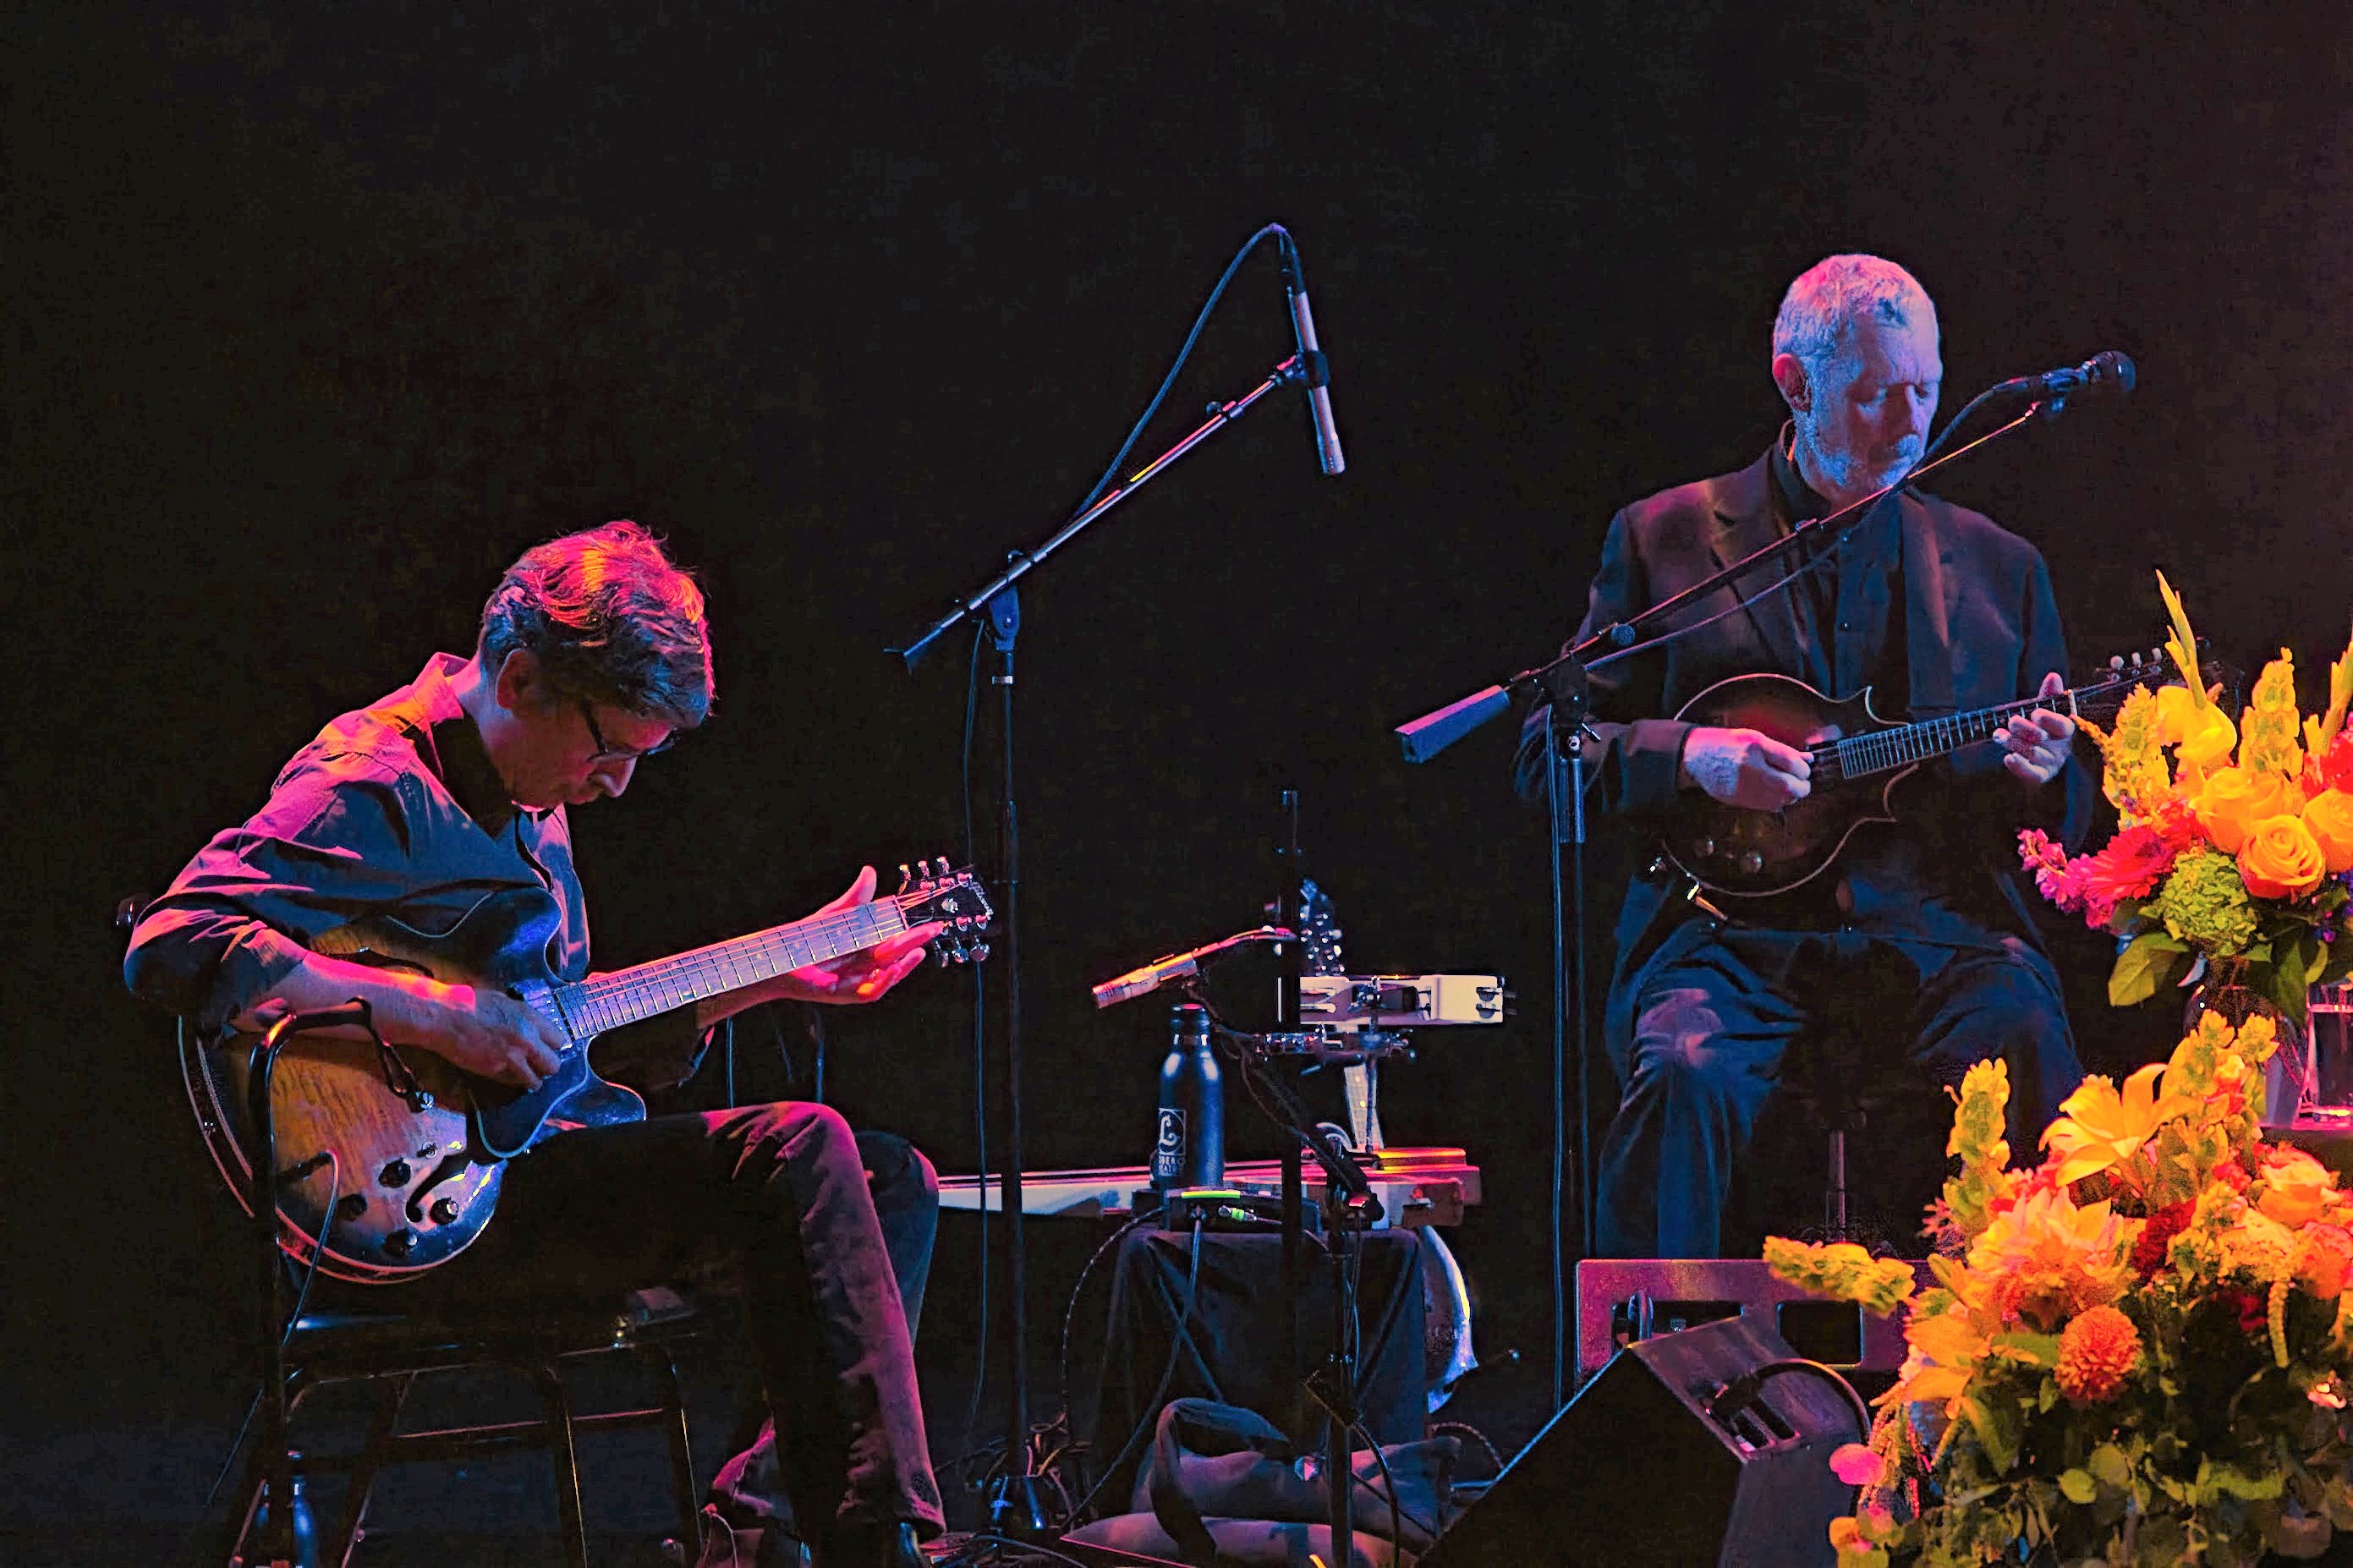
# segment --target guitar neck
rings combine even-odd
[[[554,999],[575,1037],[581,1039],[816,963],[874,947],[909,929],[899,900],[885,898],[847,910],[823,914],[554,989]]]
[[[2070,692],[2037,697],[1845,737],[1810,748],[1809,758],[1818,767],[1829,763],[1841,778],[1853,779],[1903,768],[1991,738],[2010,719],[2033,712],[2038,707],[2064,711],[2080,693]]]

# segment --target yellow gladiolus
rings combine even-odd
[[[2230,717],[2214,702],[2185,687],[2167,686],[2156,692],[2159,730],[2164,743],[2174,745],[2178,761],[2202,775],[2228,764],[2238,743],[2237,730]]]

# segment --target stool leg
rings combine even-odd
[[[579,1485],[575,1433],[567,1394],[560,1374],[551,1360],[515,1363],[516,1369],[529,1378],[540,1394],[545,1420],[561,1527],[565,1538],[565,1559],[568,1568],[587,1568],[585,1527]]]
[[[694,1470],[681,1384],[673,1357],[665,1346],[647,1342],[638,1348],[654,1368],[665,1417],[664,1427],[669,1445],[674,1498],[681,1530],[679,1539],[687,1543],[690,1555],[700,1552],[702,1514],[698,1504]]]
[[[341,1519],[323,1562],[334,1568],[348,1568],[363,1533],[374,1484],[383,1466],[385,1456],[417,1375],[411,1372],[390,1381],[392,1385],[382,1392],[362,1452],[350,1475]]]

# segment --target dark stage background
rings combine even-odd
[[[1398,762],[1389,727],[1545,653],[1570,625],[1609,513],[1651,489],[1746,462],[1778,425],[1766,341],[1786,280],[1831,250],[1875,249],[1914,268],[1941,306],[1949,413],[1986,383],[2122,347],[2140,362],[2142,391],[1975,458],[1936,488],[2004,520],[2049,555],[2080,665],[2156,638],[2151,566],[2165,566],[2216,642],[2244,662],[2292,642],[2310,701],[2353,602],[2346,548],[2353,58],[2341,7],[1555,5],[815,8],[657,0],[638,6],[57,7],[16,14],[6,41],[7,781],[5,1141],[12,1436],[227,1420],[236,1391],[216,1323],[237,1300],[225,1214],[175,1092],[166,1028],[121,994],[108,914],[117,897],[158,889],[321,722],[462,645],[498,568],[534,540],[622,514],[663,530],[712,591],[722,691],[715,721],[575,827],[607,965],[801,914],[868,861],[956,851],[965,643],[911,678],[881,650],[1057,522],[1116,447],[1233,247],[1272,217],[1299,235],[1332,363],[1349,472],[1320,478],[1296,403],[1274,398],[1029,580],[1020,684],[1034,1163],[1141,1161],[1149,1131],[1159,1008],[1094,1014],[1086,986],[1155,954],[1252,924],[1271,888],[1275,790],[1301,789],[1311,866],[1335,895],[1357,965],[1508,972],[1523,1013],[1504,1030],[1433,1033],[1389,1085],[1393,1138],[1467,1143],[1489,1173],[1488,1205],[1456,1238],[1481,1295],[1482,1348],[1525,1347],[1528,1396],[1543,1384],[1547,1068],[1544,847],[1507,792],[1508,725],[1419,770]],[[833,1099],[966,1169],[975,1149],[967,983],[927,972],[871,1014],[834,1017]],[[1289,352],[1272,259],[1241,277],[1143,453]],[[2164,1017],[2108,1017],[2078,1012],[2095,1060],[2120,1063],[2165,1041]],[[968,1277],[936,1283],[934,1333],[969,1333]]]

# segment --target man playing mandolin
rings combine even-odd
[[[588,932],[565,811],[626,790],[638,763],[705,719],[712,692],[702,594],[636,523],[618,521],[537,546],[511,566],[485,607],[473,656],[437,655],[412,683],[331,723],[282,770],[260,812],[210,842],[139,921],[125,966],[132,990],[182,1013],[200,1032],[256,1028],[284,1012],[364,999],[385,1042],[524,1091],[554,1074],[571,1039],[558,1022],[498,987],[367,965],[320,951],[334,931],[386,912],[427,934],[461,928],[489,896],[523,890],[553,910],[553,930],[529,933],[556,983],[586,977]],[[886,1241],[857,1142],[839,1115],[819,1105],[780,1103],[563,1131],[505,1168],[496,1219],[470,1246],[400,1289],[400,1298],[607,1297],[681,1276],[707,1250],[738,1263],[774,1426],[754,1463],[731,1465],[722,1479],[780,1467],[782,1489],[820,1566],[920,1563],[915,1539],[941,1529],[899,1279],[909,1247]],[[657,1087],[691,1075],[707,1029],[742,1008],[777,998],[860,1003],[880,997],[919,963],[939,927],[926,923],[851,953],[722,993],[601,1037],[596,1066]],[[754,1563],[758,1535],[715,1524],[705,1562]],[[826,910],[856,914],[874,895],[871,867]],[[774,1517],[766,1499],[721,1497],[745,1526]],[[931,1214],[914,1214],[916,1284],[927,1262]],[[344,1193],[365,1198],[372,1172],[338,1172]],[[920,1157],[904,1150],[920,1201],[934,1193]]]
[[[1905,1057],[1944,1084],[1980,1059],[2007,1058],[2012,1088],[2012,1145],[2027,1148],[2081,1076],[2057,982],[2013,877],[2015,829],[2033,824],[2079,838],[2089,818],[2091,783],[2071,760],[2073,720],[2040,706],[1976,731],[1991,737],[1932,761],[1893,793],[1896,822],[1866,824],[1838,846],[1855,816],[1877,812],[1883,778],[1843,778],[1808,752],[1830,735],[1678,714],[1716,682],[1769,672],[1841,699],[1873,688],[1880,712],[1926,720],[2061,692],[2066,658],[2057,608],[2040,552],[1981,515],[1904,487],[1866,508],[1835,544],[1826,536],[1646,630],[1696,629],[1593,672],[1587,779],[1594,802],[1643,840],[1675,844],[1674,822],[1697,805],[1756,828],[1758,847],[1810,837],[1830,863],[1809,878],[1801,862],[1778,879],[1764,852],[1741,855],[1734,870],[1757,874],[1736,897],[1720,882],[1688,899],[1705,869],[1662,855],[1633,878],[1620,916],[1603,1035],[1622,1093],[1598,1160],[1596,1257],[1720,1257],[1730,1228],[1746,1251],[1748,1216],[1735,1210],[1736,1176],[1799,1048],[1843,1032],[1873,1076]],[[1743,470],[1671,489],[1626,508],[1610,521],[1577,640],[1623,620],[1806,522],[1899,484],[1921,459],[1940,390],[1939,331],[1932,301],[1908,271],[1874,256],[1829,257],[1790,284],[1774,325],[1771,374],[1790,415],[1774,447]],[[1524,797],[1544,801],[1546,712],[1539,706],[1524,729],[1515,777]],[[1791,581],[1737,608],[1787,571]],[[1784,700],[1798,688],[1756,682]]]

